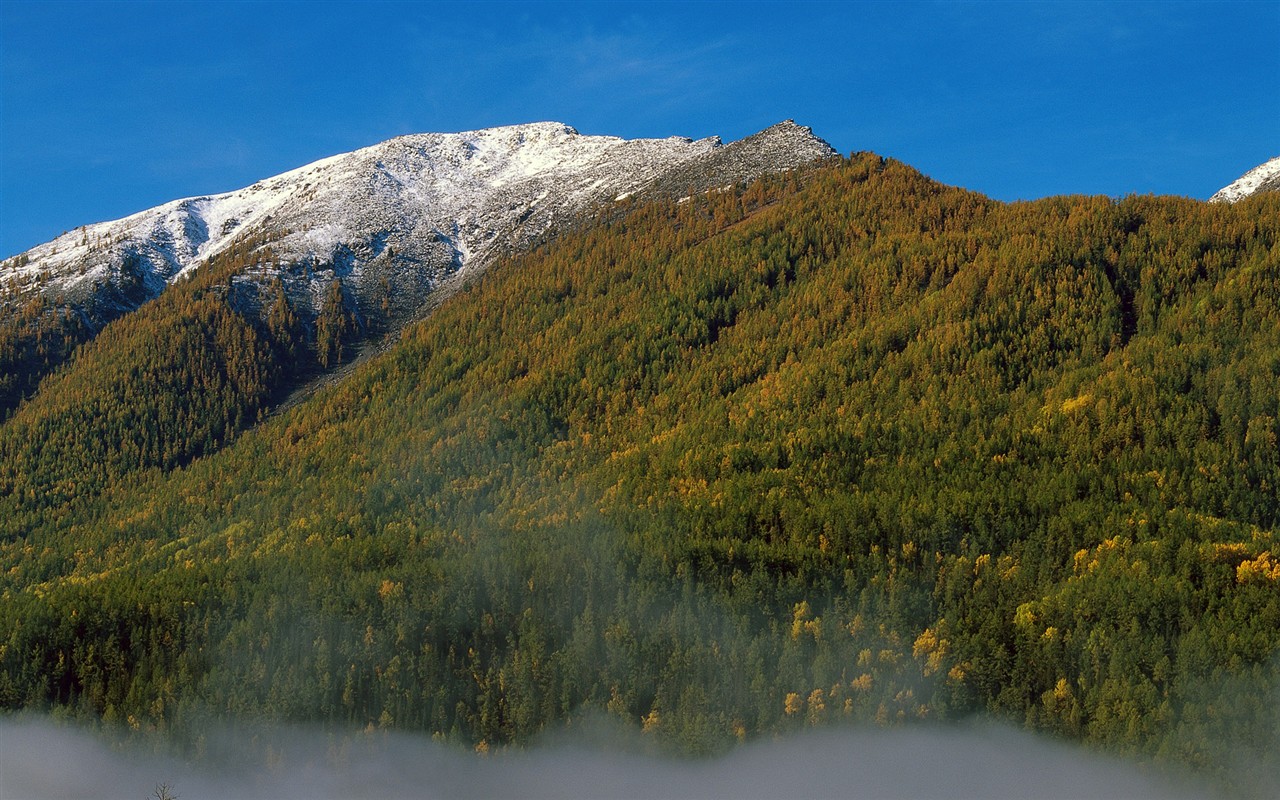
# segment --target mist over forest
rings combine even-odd
[[[134,798],[169,780],[181,795],[597,795],[791,795],[1178,796],[1178,792],[1264,797],[1275,793],[1280,583],[1280,196],[1217,204],[1163,197],[1060,197],[1012,205],[937,183],[902,163],[863,153],[676,201],[623,198],[585,224],[502,261],[401,334],[362,351],[360,321],[336,276],[319,315],[300,314],[282,289],[252,308],[236,304],[235,278],[260,268],[261,250],[241,247],[81,342],[74,319],[38,304],[0,321],[0,360],[16,379],[0,430],[0,671],[5,795],[108,790]]]
[[[602,719],[580,720],[568,731],[543,737],[528,748],[478,755],[410,734],[383,731],[331,733],[305,728],[264,727],[205,731],[205,754],[198,762],[158,753],[166,746],[146,740],[124,742],[45,720],[19,719],[0,722],[0,737],[6,745],[0,795],[34,800],[80,798],[143,798],[162,785],[184,800],[207,798],[537,798],[891,798],[974,797],[997,798],[1200,798],[1216,796],[1207,785],[1175,770],[1144,768],[1063,742],[988,723],[890,730],[840,729],[804,733],[753,743],[711,760],[658,755],[629,729]]]

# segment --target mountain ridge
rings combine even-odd
[[[262,322],[281,293],[302,327],[296,334],[326,370],[342,359],[343,346],[390,333],[429,310],[437,289],[448,294],[499,256],[518,253],[545,237],[591,219],[598,211],[636,196],[675,199],[692,192],[713,190],[837,156],[812,130],[788,120],[725,146],[718,137],[646,139],[583,135],[563,122],[541,122],[454,133],[411,134],[319,160],[230,192],[175,200],[117,220],[83,226],[0,263],[0,419],[34,391],[41,378],[71,357],[76,345],[94,339],[107,324],[135,311],[184,279],[218,262],[232,307]]]
[[[348,276],[387,251],[400,255],[401,272],[413,273],[418,294],[455,269],[480,266],[491,253],[523,246],[568,218],[636,193],[660,181],[705,190],[715,181],[737,182],[835,155],[835,150],[807,129],[788,121],[726,146],[717,138],[624,139],[611,136],[585,136],[561,122],[540,122],[453,133],[410,134],[319,160],[230,192],[177,199],[116,220],[82,226],[0,263],[0,278],[17,294],[61,295],[105,320],[132,304],[127,301],[92,310],[95,300],[108,286],[125,287],[130,298],[147,300],[216,255],[256,238],[272,241],[276,261],[264,271],[305,261],[331,266],[331,271]],[[686,167],[720,154],[691,181],[680,176]]]

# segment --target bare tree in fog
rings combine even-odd
[[[147,800],[179,800],[179,796],[173,791],[173,787],[166,782],[157,785],[152,794]]]

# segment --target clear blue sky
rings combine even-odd
[[[316,159],[409,132],[452,131],[540,120],[561,120],[586,133],[641,137],[721,135],[728,142],[788,117],[808,125],[842,152],[870,150],[906,161],[938,179],[1007,200],[1063,193],[1170,193],[1202,198],[1280,151],[1280,2],[751,3],[747,2],[544,3],[34,2],[0,0],[0,257],[11,255],[79,225],[116,218],[180,197],[231,190]]]

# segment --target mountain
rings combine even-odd
[[[419,312],[439,287],[451,290],[499,256],[517,252],[549,234],[583,222],[598,211],[640,195],[656,197],[711,190],[833,157],[833,149],[807,129],[789,120],[727,146],[717,138],[626,139],[583,135],[561,123],[538,123],[458,133],[405,136],[347,154],[330,157],[230,193],[178,200],[116,221],[85,225],[0,264],[0,417],[12,409],[80,343],[93,338],[108,322],[132,311],[215,260],[227,264],[226,286],[236,307],[263,315],[278,282],[311,342],[327,295],[339,300],[353,341],[392,331]],[[320,342],[322,364],[329,367],[328,346]]]
[[[496,254],[516,251],[554,228],[659,185],[700,192],[832,156],[835,152],[809,129],[787,121],[726,147],[716,138],[625,139],[582,135],[568,125],[546,122],[459,133],[408,135],[347,154],[330,157],[229,193],[174,201],[120,220],[83,226],[0,264],[0,279],[17,291],[65,297],[79,304],[92,320],[105,320],[159,293],[212,258],[237,246],[270,246],[272,259],[237,277],[251,283],[278,276],[291,282],[291,296],[320,298],[322,287],[337,276],[356,294],[371,294],[375,276],[393,282],[392,291],[417,303],[447,275],[463,269],[479,269]]]
[[[1280,157],[1276,157],[1250,170],[1237,180],[1219,190],[1210,198],[1210,202],[1234,202],[1259,193],[1280,191]]]
[[[667,186],[501,259],[382,349],[286,407],[271,393],[313,348],[280,285],[270,286],[265,319],[230,290],[244,264],[219,255],[78,349],[0,425],[0,706],[170,734],[199,754],[209,720],[313,722],[341,731],[411,729],[477,749],[527,742],[604,714],[671,750],[694,754],[827,724],[904,725],[987,714],[1112,752],[1199,770],[1249,796],[1274,796],[1276,655],[1280,650],[1280,194],[1229,205],[1169,197],[1058,197],[1008,204],[937,182],[894,160],[865,152],[705,193]],[[343,321],[331,282],[313,333]]]

